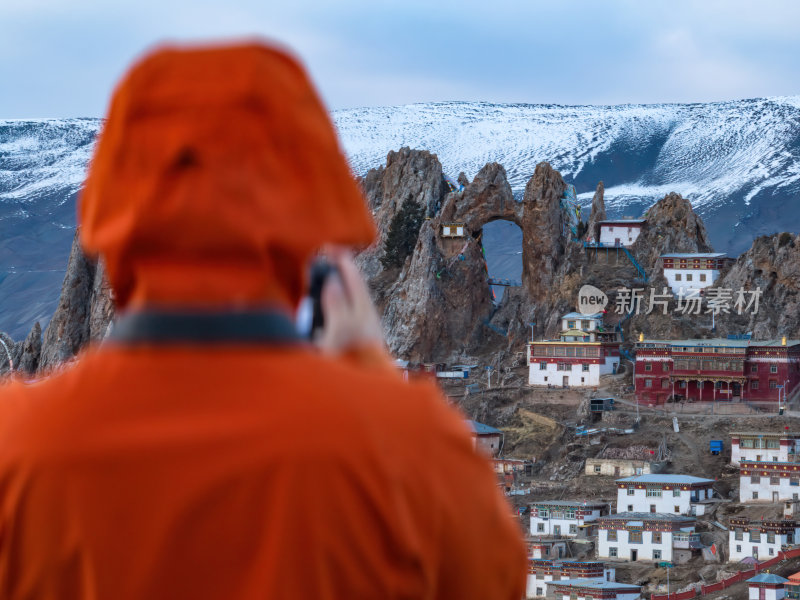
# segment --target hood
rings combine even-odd
[[[118,308],[138,306],[245,307],[274,303],[296,305],[304,290],[308,259],[325,243],[365,246],[374,241],[375,229],[363,197],[340,148],[333,124],[301,65],[282,50],[258,43],[242,45],[195,48],[164,47],[152,52],[132,67],[115,91],[78,203],[82,245],[89,255],[102,255]]]

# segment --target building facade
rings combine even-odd
[[[800,462],[752,461],[740,461],[740,502],[775,502],[796,500],[800,499]]]
[[[744,518],[731,518],[729,530],[729,562],[739,562],[745,558],[751,557],[761,561],[767,560],[778,555],[784,545],[793,545],[796,539],[800,541],[800,523],[794,520],[777,519],[773,520],[751,520]]]
[[[466,420],[467,424],[471,430],[474,447],[479,451],[490,458],[498,455],[502,448],[503,436],[503,432],[491,426],[471,420]]]
[[[549,387],[577,387],[598,386],[601,375],[615,372],[620,362],[620,340],[618,332],[603,326],[601,312],[594,315],[583,315],[579,313],[569,313],[561,318],[562,329],[558,340],[545,340],[528,343],[529,385]]]
[[[540,501],[530,505],[530,536],[579,537],[584,538],[592,535],[593,531],[592,527],[600,517],[609,513],[609,505],[605,503],[593,502],[563,501]]]
[[[760,432],[733,432],[731,436],[731,464],[738,467],[741,461],[756,462],[790,462],[794,460],[800,450],[800,433]]]
[[[640,460],[601,458],[590,458],[586,459],[585,470],[585,475],[607,476],[624,477],[629,476],[651,474],[651,462]]]
[[[527,598],[538,598],[546,596],[548,592],[547,586],[551,583],[563,580],[582,579],[589,579],[609,581],[615,581],[615,569],[606,567],[602,562],[596,561],[546,560],[530,559],[527,581],[526,594]]]
[[[601,245],[615,247],[627,247],[632,245],[638,237],[646,221],[645,219],[621,219],[619,220],[607,220],[599,222],[599,241]]]
[[[563,581],[552,584],[553,596],[556,600],[641,600],[641,587],[633,584],[627,584],[616,582],[609,582],[601,580],[580,579]]]
[[[650,405],[663,404],[669,400],[706,401],[718,401],[739,400],[777,402],[784,397],[784,390],[789,398],[800,391],[800,340],[753,341],[753,340],[716,339],[664,340],[641,340],[636,345],[636,357],[634,373],[634,386],[637,402]]]
[[[785,596],[786,591],[784,586],[790,581],[778,575],[768,573],[760,573],[752,578],[747,580],[748,586],[748,600],[782,600]]]
[[[661,256],[663,274],[670,288],[674,294],[691,295],[713,284],[717,279],[720,273],[731,261],[724,253],[697,253],[695,254],[665,254]]]
[[[685,562],[702,547],[699,537],[695,532],[695,518],[671,514],[625,512],[601,517],[598,521],[598,535],[597,554],[598,558],[613,559],[632,561],[664,561]]]
[[[714,480],[685,475],[665,474],[650,474],[617,479],[618,494],[617,499],[617,512],[664,513],[679,515],[704,515],[704,501],[712,499]]]

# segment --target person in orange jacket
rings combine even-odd
[[[297,338],[290,317],[305,291],[308,262],[324,244],[361,247],[374,241],[375,229],[327,114],[301,66],[283,51],[258,43],[217,47],[157,49],[135,65],[116,90],[79,200],[81,242],[88,253],[103,257],[119,315],[108,341],[84,353],[74,367],[36,385],[11,384],[0,389],[0,598],[12,600],[117,599],[520,599],[524,593],[526,562],[524,545],[487,462],[476,454],[461,415],[445,403],[432,384],[403,382],[381,345],[379,322],[354,264],[342,249],[330,252],[341,273],[323,291],[328,324],[319,349]]]

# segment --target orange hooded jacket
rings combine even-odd
[[[476,455],[460,414],[448,407],[430,384],[406,384],[392,370],[324,356],[304,344],[214,343],[127,343],[110,341],[85,353],[75,367],[36,385],[11,384],[0,389],[0,598],[18,600],[114,599],[247,599],[468,598],[517,600],[523,595],[526,559],[522,542],[486,461]],[[341,152],[332,125],[301,67],[287,54],[259,44],[218,48],[162,49],[139,61],[116,90],[79,204],[84,248],[104,257],[120,313],[132,314],[149,308],[229,314],[266,307],[290,312],[304,291],[304,270],[312,253],[324,243],[363,245],[374,239],[373,224]]]

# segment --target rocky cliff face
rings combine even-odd
[[[383,250],[383,243],[392,219],[405,201],[412,201],[424,207],[427,217],[432,217],[439,209],[445,195],[446,187],[441,164],[436,156],[427,151],[415,150],[405,147],[387,154],[386,165],[371,170],[360,180],[369,207],[373,214],[379,233],[379,242],[358,256],[359,266],[368,277],[376,277],[382,270],[379,260]]]
[[[762,292],[758,311],[743,310],[741,316],[733,307],[730,313],[720,315],[717,319],[717,332],[721,334],[752,332],[754,339],[776,339],[784,335],[793,339],[800,339],[800,236],[788,232],[757,238],[750,249],[740,256],[727,272],[722,274],[714,287],[731,289],[734,293],[740,289],[752,291],[760,288]]]
[[[605,189],[602,181],[600,181],[597,186],[595,194],[593,195],[589,219],[588,219],[586,231],[586,238],[594,241],[599,240],[599,223],[607,218],[604,200],[604,193]]]

